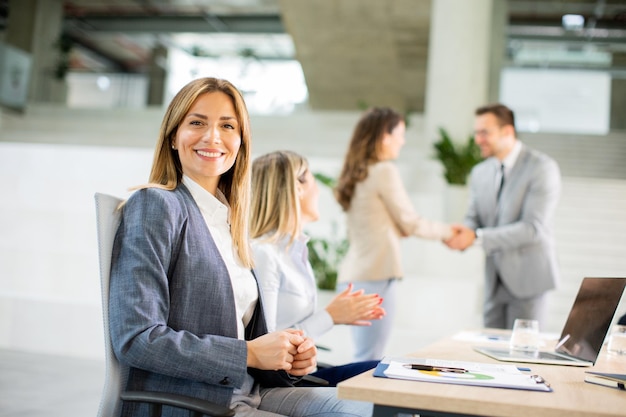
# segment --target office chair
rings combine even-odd
[[[121,213],[118,208],[122,200],[116,197],[96,192],[95,198],[100,272],[105,350],[105,381],[97,417],[119,417],[123,401],[149,403],[150,417],[160,417],[162,406],[171,406],[188,410],[191,417],[209,416],[214,417],[226,417],[235,415],[235,411],[221,405],[201,399],[174,394],[160,392],[128,391],[123,390],[127,383],[129,368],[119,362],[115,356],[111,343],[108,312],[110,271],[113,241],[121,219]]]

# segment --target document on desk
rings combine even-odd
[[[475,362],[441,360],[418,358],[390,358],[386,362],[384,358],[374,374],[376,376],[383,376],[389,378],[439,383],[467,385],[502,388],[529,390],[548,392],[552,391],[547,381],[537,375],[531,375],[525,374],[518,370],[516,366],[503,364],[490,364]]]

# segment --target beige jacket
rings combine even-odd
[[[413,236],[431,239],[446,239],[453,233],[448,225],[423,219],[415,210],[405,189],[399,172],[395,164],[389,160],[370,165],[368,176],[365,180],[357,184],[350,208],[347,212],[347,221],[349,249],[339,269],[339,282],[367,281],[382,280],[392,278],[401,278],[403,274],[400,251],[400,237]]]

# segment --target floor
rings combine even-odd
[[[104,362],[92,360],[62,357],[5,350],[0,350],[0,417],[96,417],[104,378]]]

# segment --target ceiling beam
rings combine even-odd
[[[117,57],[98,47],[97,43],[92,42],[83,36],[78,35],[70,32],[65,33],[74,44],[87,50],[94,54],[104,61],[104,63],[110,67],[113,71],[117,71],[125,73],[135,73],[142,72],[143,68],[131,65],[126,61],[118,59]]]
[[[208,15],[202,16],[181,16],[177,15],[169,16],[100,16],[66,17],[64,24],[66,29],[77,29],[92,32],[155,33],[269,33],[284,34],[285,30],[279,15]]]
[[[626,29],[610,29],[594,28],[592,29],[586,28],[579,31],[567,31],[561,27],[557,26],[534,26],[510,25],[507,30],[508,38],[513,39],[554,42],[577,43],[593,43],[614,45],[622,47],[626,42]]]

